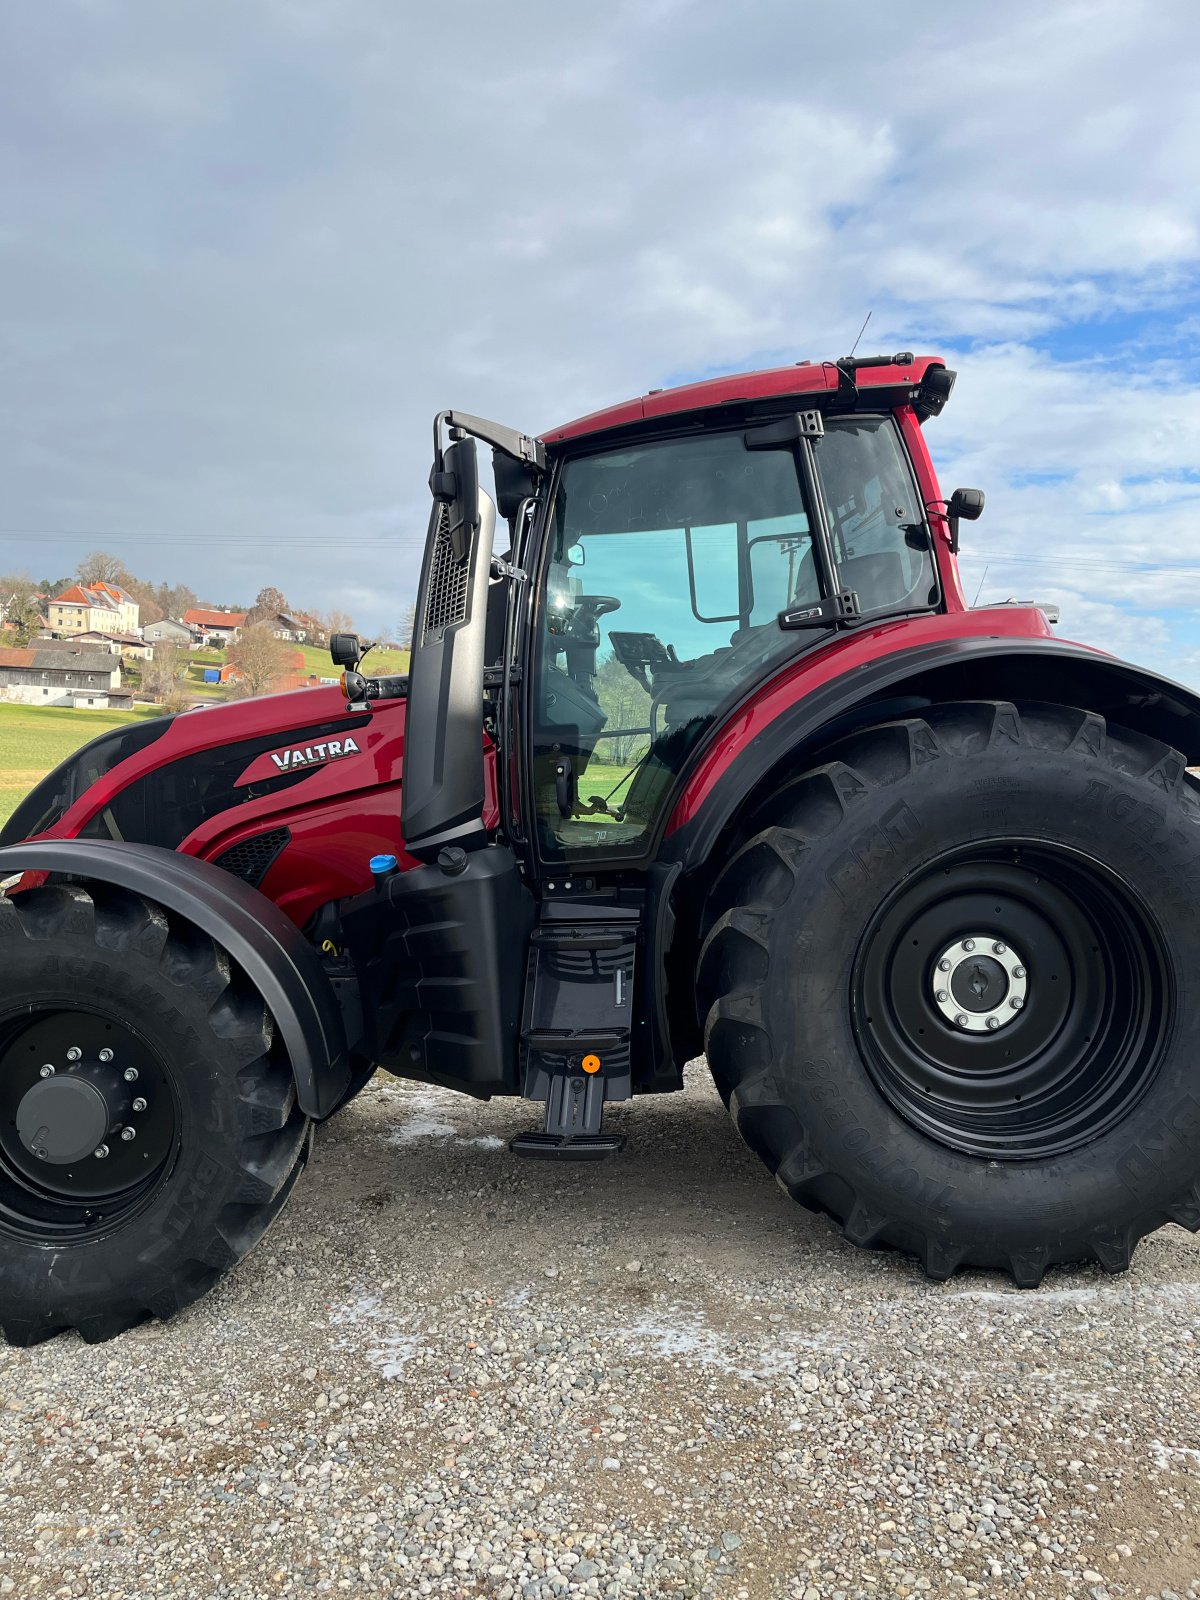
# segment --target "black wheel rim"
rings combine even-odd
[[[0,1231],[43,1242],[63,1243],[95,1236],[122,1225],[148,1202],[171,1170],[178,1147],[179,1111],[172,1080],[157,1052],[128,1024],[94,1010],[48,1008],[0,1019]]]
[[[950,852],[901,885],[876,915],[861,944],[852,979],[853,1017],[860,1048],[875,1083],[898,1112],[923,1132],[958,1150],[992,1159],[1025,1160],[1054,1156],[1093,1141],[1128,1115],[1158,1071],[1171,1025],[1173,990],[1169,960],[1152,917],[1130,887],[1106,867],[1076,852],[1046,843],[1002,841]]]

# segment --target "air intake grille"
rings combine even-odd
[[[290,829],[282,827],[257,835],[233,845],[216,858],[214,863],[256,888],[291,839]]]
[[[443,504],[438,507],[437,525],[430,559],[429,578],[421,642],[427,644],[440,642],[448,628],[465,620],[469,561],[469,556],[460,561],[455,559],[451,540],[448,508]]]

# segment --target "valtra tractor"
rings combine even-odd
[[[939,359],[902,354],[787,367],[652,393],[534,438],[456,411],[435,419],[431,517],[408,678],[372,677],[353,635],[331,641],[342,684],[145,721],[96,738],[38,785],[3,829],[0,855],[0,1323],[22,1345],[73,1327],[92,1341],[190,1304],[252,1248],[284,1204],[306,1161],[315,1127],[359,1091],[375,1069],[481,1096],[525,1096],[541,1118],[511,1149],[524,1157],[594,1160],[621,1147],[603,1125],[608,1103],[680,1088],[684,1063],[703,1052],[742,1136],[793,1199],[833,1217],[853,1244],[910,1251],[939,1280],[963,1265],[1002,1269],[1032,1288],[1051,1264],[1091,1260],[1120,1272],[1141,1236],[1168,1221],[1200,1227],[1200,802],[1187,765],[1200,758],[1200,698],[1151,673],[1057,638],[1035,605],[967,606],[956,569],[959,527],[983,508],[979,491],[940,492],[922,432],[949,399],[954,376]],[[495,500],[479,488],[478,445],[492,449]]]

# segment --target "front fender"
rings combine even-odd
[[[320,1119],[332,1111],[350,1083],[351,1068],[340,1007],[317,953],[295,926],[270,900],[232,875],[204,861],[155,846],[106,840],[68,839],[24,843],[0,848],[0,880],[24,873],[55,873],[126,889],[190,921],[229,954],[256,987],[273,1018],[291,1061],[299,1105],[309,1115]]]

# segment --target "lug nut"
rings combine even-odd
[[[102,1144],[95,1150],[94,1154],[97,1159],[103,1159],[108,1157],[109,1153],[109,1148],[107,1144]]]
[[[957,1025],[964,1027],[968,1026],[969,1020],[967,1015],[959,1012],[955,1017],[955,1021]]]
[[[137,1096],[132,1103],[132,1111],[137,1112],[144,1111],[147,1107],[148,1102],[143,1096]]]
[[[33,1152],[36,1158],[40,1160],[47,1160],[47,1151],[43,1148],[35,1148]]]
[[[939,971],[947,972],[951,970],[952,964],[951,960],[948,958],[944,958],[939,961],[938,965]]]
[[[962,941],[961,944],[962,949],[969,952],[975,949],[975,943],[974,939],[968,938]]]
[[[1010,999],[1009,1004],[1013,1010],[1019,1010],[1023,1008],[1024,1001],[1020,996],[1015,996]]]
[[[948,991],[944,989],[935,990],[935,998],[939,1003],[943,1003],[949,999]]]
[[[138,1070],[134,1067],[125,1068],[123,1075],[125,1081],[129,1082],[133,1082],[137,1080],[139,1075]]]
[[[993,1016],[986,1019],[986,1027],[990,1030],[995,1030],[999,1025],[999,1020]]]
[[[126,1142],[134,1140],[136,1136],[136,1131],[134,1127],[130,1126],[124,1126],[121,1131],[121,1139]]]
[[[995,941],[992,947],[994,954],[998,956],[1006,953],[1006,945],[1000,941]]]
[[[73,1046],[66,1051],[67,1059],[72,1062],[76,1062],[80,1060],[82,1056],[82,1052],[79,1047]]]
[[[107,1063],[112,1061],[114,1052],[111,1048],[105,1047],[99,1051],[99,1061]]]
[[[1024,979],[1026,976],[1026,967],[1018,965],[1013,968],[1013,977],[1017,979]]]
[[[47,1063],[41,1066],[39,1070],[39,1076],[44,1079],[54,1075],[56,1070],[53,1064]]]

